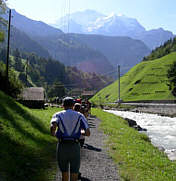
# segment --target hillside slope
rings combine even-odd
[[[127,71],[142,60],[142,58],[150,53],[149,49],[142,41],[133,39],[128,37],[122,37],[118,36],[114,37],[110,36],[94,35],[78,34],[77,34],[72,34],[70,35],[76,38],[80,41],[92,48],[99,51],[100,52],[106,56],[111,64],[115,67],[119,64],[121,65],[122,69],[121,71],[126,73]]]
[[[86,44],[79,41],[75,38],[67,34],[63,34],[65,35],[55,36],[51,36],[43,37],[39,36],[35,37],[35,40],[42,46],[46,49],[47,49],[50,54],[54,59],[58,60],[68,66],[75,66],[81,70],[85,72],[92,72],[99,73],[103,74],[111,71],[115,69],[114,68],[108,60],[103,54],[98,51],[93,49],[93,48],[87,46]]]
[[[14,27],[12,27],[11,30],[11,48],[14,49],[18,48],[20,51],[25,52],[34,53],[42,57],[49,58],[50,56],[49,52],[45,49],[39,44],[34,40],[33,40],[25,33]],[[5,45],[4,48],[6,45],[5,43]]]
[[[176,59],[176,52],[175,52],[168,55],[158,59],[151,61],[142,62],[133,67],[130,71],[123,76],[122,76],[120,81],[121,83],[120,92],[121,90],[121,99],[124,101],[150,100],[172,100],[176,98],[171,94],[171,90],[169,90],[167,74],[167,72],[170,67]],[[113,83],[100,91],[91,99],[92,102],[97,103],[104,103],[113,102],[117,101],[118,97],[118,80]]]
[[[48,181],[54,173],[56,168],[54,168],[55,165],[51,164],[55,159],[54,155],[55,151],[55,139],[49,135],[49,116],[43,112],[42,116],[44,115],[45,119],[42,119],[33,115],[32,111],[28,109],[16,102],[11,98],[6,95],[0,91],[0,139],[1,137],[0,146],[0,180],[5,180],[12,181],[16,180],[21,181],[25,180],[30,181],[35,181],[39,180]],[[48,169],[51,169],[50,173],[47,173]]]
[[[30,36],[30,37],[37,36],[41,36],[58,35],[62,34],[64,33],[60,30],[56,28],[52,27],[45,23],[40,21],[33,20],[25,16],[20,14],[13,9],[12,12],[13,19],[12,24],[14,26],[20,30],[24,32]],[[6,19],[7,19],[8,15],[7,14],[3,17]]]

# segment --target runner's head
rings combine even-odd
[[[74,105],[74,99],[71,97],[65,97],[63,100],[63,105],[64,109],[72,109]]]
[[[79,103],[75,103],[74,106],[74,110],[80,112],[81,110],[81,104]]]

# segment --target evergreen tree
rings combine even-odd
[[[176,96],[176,62],[174,62],[174,63],[168,71],[168,75],[169,81],[170,82],[169,85],[169,89],[171,90],[173,95]]]
[[[13,51],[14,60],[15,62],[14,67],[17,71],[22,72],[24,71],[24,67],[21,60],[21,56],[19,50],[17,49]]]
[[[5,64],[6,62],[7,57],[7,53],[6,49],[1,49],[0,54],[0,60],[2,60]]]

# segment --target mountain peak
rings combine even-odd
[[[85,13],[90,13],[90,14],[94,13],[98,14],[97,13],[99,14],[97,11],[89,9],[85,9],[87,10],[81,11]]]
[[[111,12],[107,17],[110,17],[108,18],[116,16],[115,12]]]
[[[117,17],[117,15],[113,12],[111,13],[107,16],[103,17],[102,19],[106,21],[107,20],[116,19]]]
[[[106,15],[107,19],[110,18],[114,18],[112,17],[118,18],[116,17],[121,17],[128,18],[123,14],[122,13],[116,14],[115,12],[111,12],[107,17]]]
[[[126,17],[124,14],[120,13],[119,12],[118,17]]]

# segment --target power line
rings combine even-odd
[[[71,4],[70,0],[68,0],[68,29],[67,33],[69,34],[70,26],[70,14]]]

